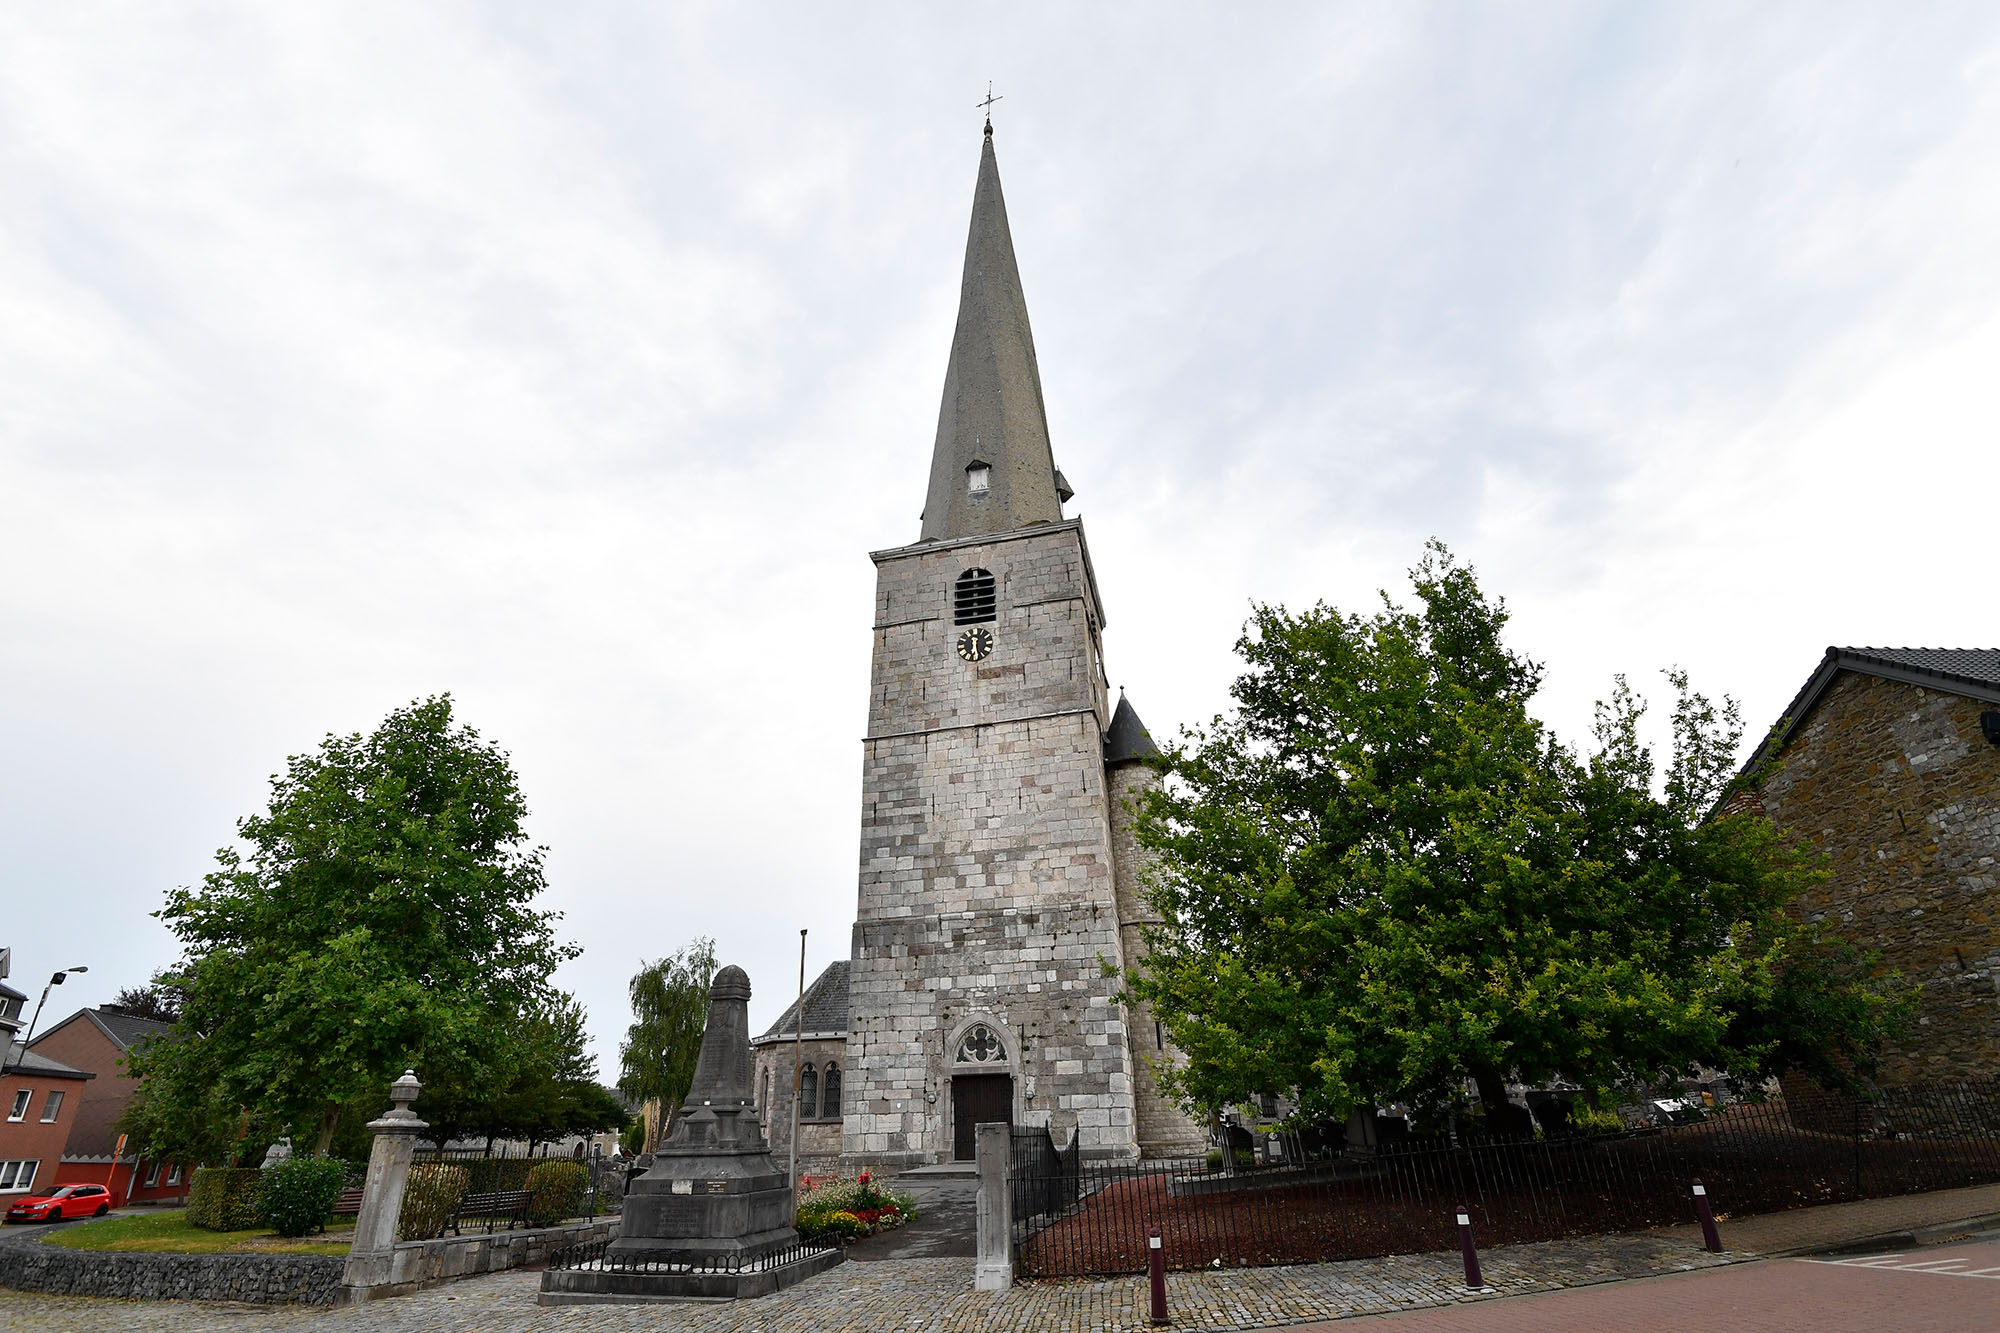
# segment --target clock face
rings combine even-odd
[[[983,628],[967,629],[960,634],[956,643],[957,652],[961,659],[970,662],[980,661],[989,655],[994,645],[994,637],[989,630]]]

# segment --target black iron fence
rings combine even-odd
[[[490,1150],[419,1149],[410,1167],[398,1227],[398,1240],[422,1240],[479,1229],[487,1233],[524,1225],[542,1225],[612,1209],[622,1197],[622,1174],[603,1160],[528,1154],[501,1144]]]
[[[1166,1266],[1177,1269],[1294,1263],[1451,1249],[1456,1243],[1455,1208],[1468,1206],[1480,1244],[1513,1243],[1692,1222],[1691,1184],[1702,1180],[1718,1214],[1737,1215],[2000,1181],[2000,1084],[1891,1090],[1866,1099],[1804,1087],[1782,1097],[1715,1106],[1671,1102],[1663,1124],[1602,1134],[1539,1129],[1530,1138],[1476,1139],[1448,1134],[1307,1151],[1296,1138],[1269,1164],[1229,1169],[1218,1158],[1128,1163],[1080,1161],[1017,1134],[1013,1187],[1016,1250],[1024,1275],[1049,1277],[1138,1272],[1146,1268],[1148,1232],[1160,1229]]]
[[[800,1242],[774,1252],[747,1259],[740,1255],[705,1256],[697,1262],[680,1261],[608,1255],[609,1240],[598,1240],[569,1246],[555,1252],[546,1263],[549,1270],[589,1270],[624,1273],[703,1274],[733,1274],[779,1268],[824,1254],[839,1247],[828,1242]]]

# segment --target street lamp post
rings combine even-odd
[[[88,967],[79,965],[54,972],[45,986],[31,1020],[26,1034],[20,1042],[20,1048],[24,1056],[52,987],[63,983],[67,974],[72,972],[83,973],[89,971]]]

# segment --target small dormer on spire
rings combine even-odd
[[[962,279],[960,305],[945,382],[920,539],[949,540],[1006,532],[1039,523],[1059,522],[1070,489],[1054,466],[1036,356],[1001,188],[989,118],[983,140]]]

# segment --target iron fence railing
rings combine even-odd
[[[429,1239],[474,1230],[490,1232],[575,1216],[594,1218],[601,1211],[615,1211],[622,1205],[623,1175],[604,1159],[529,1154],[499,1143],[491,1150],[418,1149],[406,1182],[398,1233],[401,1240]],[[549,1162],[572,1162],[586,1174],[582,1188],[569,1197],[562,1189],[534,1175],[537,1167]]]
[[[1803,1087],[1782,1097],[1678,1110],[1678,1122],[1597,1134],[1542,1130],[1522,1139],[1410,1138],[1357,1151],[1335,1140],[1313,1153],[1294,1135],[1277,1161],[1229,1170],[1211,1158],[1130,1162],[1080,1161],[1017,1135],[1012,1185],[1016,1251],[1025,1275],[1046,1277],[1135,1272],[1146,1268],[1148,1232],[1159,1227],[1168,1268],[1279,1264],[1449,1249],[1456,1244],[1454,1211],[1469,1207],[1480,1244],[1512,1243],[1692,1222],[1691,1182],[1700,1179],[1719,1213],[1744,1214],[2000,1181],[2000,1085],[1892,1089],[1867,1098]]]
[[[703,1274],[733,1274],[764,1271],[823,1255],[839,1247],[825,1242],[801,1242],[749,1260],[737,1255],[703,1257],[698,1263],[607,1255],[610,1240],[598,1240],[569,1246],[555,1252],[547,1261],[547,1269],[556,1271],[585,1269],[622,1273]]]

